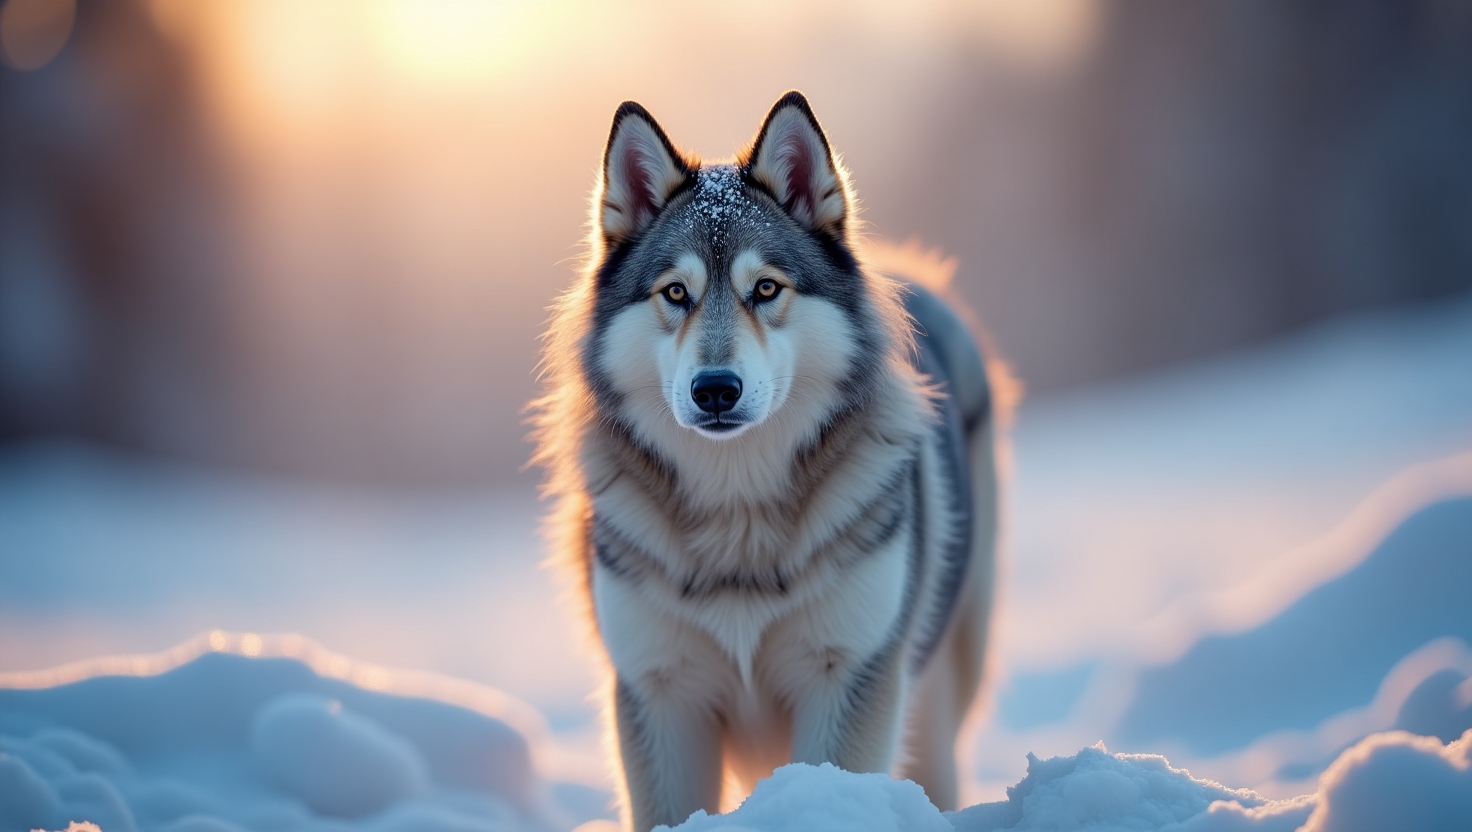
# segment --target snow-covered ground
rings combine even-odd
[[[548,740],[536,714],[495,691],[444,677],[374,668],[328,652],[299,637],[232,636],[217,632],[153,658],[95,662],[86,678],[62,686],[0,690],[0,830],[68,828],[76,832],[299,830],[306,832],[536,832],[609,830],[599,790],[546,780]],[[1027,775],[1000,800],[942,815],[914,783],[799,764],[783,767],[728,816],[697,814],[677,828],[683,832],[995,832],[999,830],[1102,830],[1380,832],[1389,829],[1457,832],[1472,818],[1472,734],[1471,728],[1453,743],[1405,732],[1377,733],[1341,753],[1312,794],[1281,801],[1195,778],[1156,755],[1111,754],[1100,744],[1064,758],[1027,758]]]
[[[1472,300],[1338,322],[1262,349],[1022,410],[1017,431],[1010,569],[1003,598],[996,710],[974,744],[979,799],[1017,781],[1022,754],[1065,755],[1101,739],[1117,750],[1163,754],[1198,775],[1283,798],[1313,790],[1316,775],[1346,744],[1395,724],[1401,705],[1424,680],[1472,673],[1472,539],[1472,481]]]
[[[784,768],[736,815],[692,819],[687,829],[1275,829],[1438,828],[1409,821],[1412,806],[1472,829],[1467,730],[1472,721],[1472,332],[1472,299],[1342,321],[1251,352],[1023,407],[1019,414],[990,708],[966,742],[969,803],[988,803],[945,818],[911,787],[824,769]],[[0,451],[0,832],[92,819],[104,828],[200,832],[236,829],[561,829],[611,816],[593,701],[599,674],[541,561],[533,499],[510,493],[374,491],[186,469],[73,445],[37,445]]]

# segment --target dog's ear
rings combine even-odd
[[[658,213],[673,192],[692,175],[690,168],[648,112],[639,104],[627,100],[616,111],[602,165],[602,184],[598,209],[598,222],[607,244],[614,245],[641,231]]]
[[[743,164],[752,180],[764,186],[791,216],[805,226],[843,239],[848,211],[848,199],[843,179],[825,136],[806,99],[799,91],[789,91],[772,108]]]

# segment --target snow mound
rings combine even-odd
[[[316,694],[286,694],[263,705],[254,720],[251,743],[256,763],[267,779],[284,792],[295,796],[318,814],[348,818],[365,816],[383,810],[393,803],[425,793],[428,783],[426,764],[412,745],[364,717],[343,710],[341,702]]]
[[[1269,801],[1250,791],[1227,788],[1214,782],[1194,779],[1186,770],[1172,768],[1163,756],[1140,754],[1110,754],[1101,743],[1071,756],[1042,760],[1030,755],[1027,776],[1008,791],[1008,800],[975,806],[949,815],[957,832],[994,832],[998,830],[1041,830],[1105,832],[1132,830],[1169,830],[1173,832],[1226,832],[1230,830],[1266,830],[1288,832],[1298,829],[1307,819],[1314,806],[1312,797],[1287,801]]]
[[[1444,745],[1437,739],[1397,731],[1373,735],[1342,754],[1328,769],[1321,780],[1318,805],[1304,832],[1375,832],[1392,829],[1416,830],[1420,832],[1461,832],[1472,828],[1472,729],[1455,741]]]
[[[854,774],[825,763],[819,766],[796,763],[781,767],[771,777],[761,781],[739,808],[725,815],[709,815],[700,810],[675,829],[679,832],[877,832],[952,832],[952,827],[915,782],[894,780],[883,774]]]
[[[1183,744],[1193,753],[1216,755],[1249,745],[1255,739],[1278,730],[1307,730],[1326,719],[1374,699],[1377,687],[1400,659],[1434,639],[1450,637],[1472,644],[1472,503],[1472,497],[1456,497],[1424,506],[1403,520],[1353,569],[1316,587],[1278,615],[1251,630],[1203,639],[1172,663],[1145,670],[1139,677],[1136,694],[1110,741],[1148,749],[1166,743]]]
[[[1445,746],[1438,739],[1393,731],[1369,737],[1342,754],[1323,776],[1318,793],[1288,800],[1270,801],[1254,793],[1195,778],[1158,755],[1110,753],[1100,744],[1072,756],[1041,760],[1030,755],[1027,777],[1008,791],[1008,799],[942,815],[927,799],[918,785],[877,774],[853,774],[834,767],[794,764],[780,768],[731,814],[712,816],[700,811],[670,832],[976,832],[1032,831],[1065,832],[1382,832],[1401,829],[1419,832],[1463,832],[1472,827],[1472,730]]]
[[[1039,760],[1030,756],[1027,777],[1008,791],[1008,800],[975,806],[949,815],[957,832],[997,832],[1001,830],[1036,830],[1106,832],[1296,832],[1381,832],[1392,829],[1450,832],[1472,828],[1472,733],[1472,729],[1445,746],[1437,739],[1398,731],[1372,735],[1341,754],[1322,776],[1317,794],[1279,801],[1266,800],[1251,791],[1230,789],[1209,781],[1193,779],[1186,770],[1171,768],[1163,756],[1108,753],[1102,745],[1084,749],[1073,757]]]
[[[72,822],[91,822],[105,832],[238,832],[249,829],[313,832],[477,832],[547,832],[569,828],[578,820],[553,803],[550,785],[536,771],[527,737],[504,720],[434,699],[393,695],[320,675],[299,660],[209,653],[160,674],[136,676],[99,676],[53,687],[0,690],[0,832],[64,828]]]
[[[430,698],[390,694],[319,674],[296,659],[209,653],[157,674],[99,676],[47,687],[0,689],[0,832],[67,829],[71,832],[356,832],[561,832],[599,815],[574,812],[553,800],[553,789],[533,763],[526,735],[491,715]],[[943,815],[916,784],[879,774],[853,774],[829,765],[787,765],[762,782],[739,808],[724,816],[696,812],[675,832],[991,832],[1030,830],[1061,832],[1463,832],[1472,828],[1472,729],[1451,742],[1398,730],[1375,734],[1344,750],[1325,771],[1314,794],[1280,801],[1194,777],[1157,755],[1109,753],[1102,744],[1046,761],[1030,755],[1027,774],[1002,800]],[[1472,691],[1438,676],[1433,698],[1449,692],[1460,709]]]

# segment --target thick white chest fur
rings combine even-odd
[[[816,565],[781,596],[731,592],[698,599],[687,598],[667,584],[627,579],[600,565],[593,570],[593,590],[598,622],[613,663],[619,672],[638,679],[698,671],[727,690],[710,689],[711,704],[731,705],[746,692],[768,693],[784,699],[804,688],[804,674],[821,672],[828,655],[863,656],[878,650],[892,630],[903,605],[910,537],[898,534],[881,549],[846,567],[832,560]]]
[[[793,732],[794,721],[826,726],[836,724],[836,717],[810,711],[844,707],[842,689],[865,662],[899,640],[896,649],[905,654],[916,621],[926,618],[939,550],[953,537],[936,447],[912,420],[908,432],[866,432],[808,498],[808,509],[792,525],[751,513],[710,511],[709,522],[696,531],[677,532],[643,488],[621,478],[610,483],[593,501],[594,512],[661,567],[632,573],[594,559],[590,584],[598,626],[616,673],[654,701],[718,715],[733,770],[749,783],[788,759],[820,761],[833,739]],[[784,540],[766,555],[787,569],[783,592],[723,591],[691,594],[681,575],[699,571],[701,562],[730,563],[752,555],[741,542]],[[846,538],[842,532],[866,521],[866,512],[892,490],[898,476],[907,497],[892,501],[896,530],[877,545]]]

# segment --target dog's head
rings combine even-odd
[[[593,319],[581,354],[582,367],[596,397],[655,445],[660,431],[690,431],[705,440],[729,440],[770,424],[781,424],[789,434],[809,434],[841,407],[854,405],[869,379],[890,353],[893,326],[876,295],[884,292],[859,266],[851,250],[852,200],[844,174],[805,98],[794,91],[776,102],[751,147],[732,164],[704,165],[678,152],[647,111],[631,101],[617,110],[605,153],[594,213]]]

